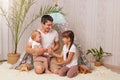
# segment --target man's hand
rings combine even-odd
[[[32,53],[33,56],[38,56],[38,53]]]
[[[45,54],[44,53],[44,48],[39,48],[35,47],[33,50],[32,46],[32,43],[28,42],[26,46],[26,52],[30,54],[38,53],[36,54],[41,55]]]
[[[48,49],[46,48],[44,48],[44,52],[48,52]]]

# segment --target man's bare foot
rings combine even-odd
[[[45,73],[49,74],[53,73],[51,71],[47,70],[46,69]]]

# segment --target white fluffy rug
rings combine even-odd
[[[116,72],[113,72],[110,70],[102,66],[100,67],[95,68],[95,69],[92,73],[86,74],[80,74],[73,78],[61,77],[57,75],[53,74],[42,74],[38,75],[34,73],[34,70],[32,70],[28,72],[21,72],[17,70],[9,69],[9,68],[11,65],[6,62],[4,62],[4,63],[0,65],[0,80],[120,80],[120,74],[114,73]]]

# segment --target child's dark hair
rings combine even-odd
[[[67,53],[67,58],[68,56],[68,54],[71,47],[74,41],[74,35],[73,31],[69,30],[68,30],[62,33],[62,35],[63,38],[70,38],[71,41],[71,45],[70,43],[69,49]]]
[[[53,22],[53,18],[49,15],[43,15],[41,18],[41,23],[45,24],[48,20],[49,21]]]

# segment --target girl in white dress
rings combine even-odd
[[[71,78],[77,75],[79,71],[78,70],[78,64],[77,60],[78,62],[78,57],[76,49],[76,47],[73,42],[74,42],[74,33],[71,31],[69,30],[62,33],[62,39],[64,43],[63,49],[60,55],[55,53],[55,52],[50,51],[53,52],[51,54],[56,57],[61,58],[63,58],[63,61],[61,62],[54,62],[59,65],[63,65],[63,67],[59,70],[56,72],[61,76],[66,76],[66,75],[70,78]]]

